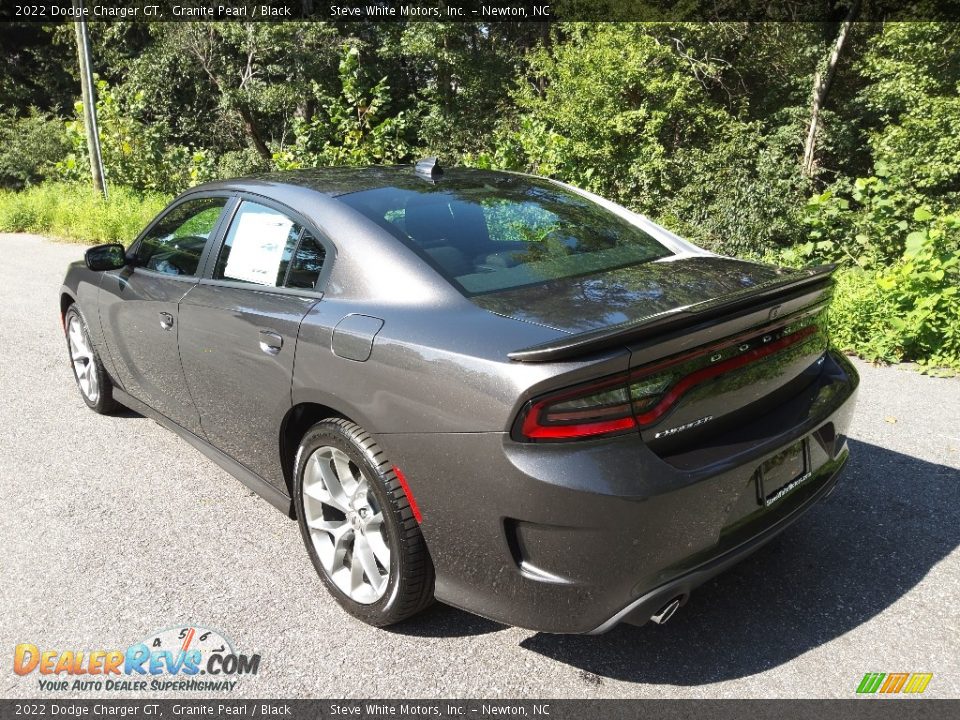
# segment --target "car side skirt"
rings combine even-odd
[[[290,496],[275,487],[255,473],[219,450],[206,441],[129,394],[115,387],[113,393],[114,397],[118,402],[136,412],[148,417],[167,429],[173,431],[234,477],[266,500],[290,518],[295,517],[292,500]]]

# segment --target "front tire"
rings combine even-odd
[[[91,341],[86,322],[75,303],[67,309],[64,318],[64,326],[68,351],[74,376],[83,399],[89,408],[100,414],[109,414],[117,408],[118,404],[113,398],[113,385]]]
[[[294,493],[298,522],[309,555],[318,573],[330,592],[345,610],[362,621],[375,626],[385,626],[399,622],[421,611],[433,601],[434,569],[416,519],[392,466],[372,437],[352,422],[337,417],[318,422],[304,436],[296,455]]]

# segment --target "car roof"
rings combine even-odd
[[[411,190],[428,190],[433,186],[440,190],[445,186],[452,188],[497,182],[509,179],[516,181],[522,174],[467,168],[444,169],[443,174],[433,179],[419,175],[415,171],[414,166],[391,166],[345,167],[329,167],[302,169],[265,173],[227,180],[211,182],[192,188],[190,192],[207,191],[263,190],[266,186],[278,189],[289,186],[311,190],[331,197],[378,188],[393,187]]]

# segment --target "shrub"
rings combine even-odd
[[[63,121],[32,108],[26,116],[20,118],[11,113],[0,116],[0,186],[17,189],[39,182],[54,174],[56,164],[64,159],[70,147]]]
[[[714,143],[709,149],[689,149],[678,152],[672,162],[683,182],[677,182],[677,188],[656,207],[657,219],[678,233],[715,252],[741,256],[761,255],[763,248],[782,247],[794,244],[803,239],[802,202],[808,190],[785,149],[761,136],[760,128],[732,126],[729,138]]]
[[[886,173],[881,166],[877,176],[855,179],[852,184],[841,181],[808,200],[804,209],[803,218],[808,229],[808,241],[799,245],[794,249],[799,257],[824,262],[850,262],[865,268],[886,265],[900,258],[904,250],[906,237],[917,222],[910,213],[922,200],[892,186],[885,177]]]
[[[218,159],[216,167],[216,176],[222,178],[229,178],[245,176],[255,173],[269,172],[274,169],[272,163],[263,159],[253,148],[245,148],[237,150],[227,151]]]
[[[29,232],[50,235],[66,240],[91,244],[113,242],[128,244],[142,229],[168,202],[168,197],[154,193],[143,194],[120,186],[111,187],[109,199],[105,200],[89,188],[76,184],[51,183],[32,187],[20,192],[0,192],[0,232]]]
[[[880,272],[877,279],[877,287],[895,307],[895,314],[890,317],[890,330],[901,338],[904,357],[932,366],[942,365],[960,370],[960,264],[960,215],[931,218],[926,211],[920,210],[916,213],[923,219],[933,219],[930,225],[907,236],[904,254],[901,260],[890,268]]]
[[[97,110],[102,156],[107,182],[140,190],[173,194],[216,177],[216,164],[211,151],[167,142],[171,130],[162,123],[143,122],[137,118],[143,111],[144,93],[137,93],[125,104],[104,80],[97,82]],[[75,103],[75,119],[65,122],[65,132],[72,149],[57,166],[59,178],[69,182],[84,182],[89,176],[89,163],[86,139],[82,116],[82,103]]]
[[[888,199],[867,192],[868,202],[858,210],[841,198],[819,196],[812,204],[819,220],[811,226],[810,241],[787,251],[767,256],[770,261],[791,265],[833,261],[844,263],[837,273],[837,283],[831,313],[831,335],[835,345],[873,362],[915,361],[926,368],[945,367],[960,371],[960,215],[936,215],[922,206],[909,215]],[[857,185],[865,191],[877,184],[857,181]],[[846,227],[853,240],[844,239],[838,229]]]
[[[887,294],[880,292],[877,283],[877,273],[859,268],[845,268],[836,272],[836,286],[830,312],[830,337],[834,345],[843,351],[855,353],[867,361],[886,363],[899,362],[904,356],[902,335],[894,329],[892,321],[896,316],[897,310],[896,304]]]

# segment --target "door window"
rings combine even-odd
[[[182,203],[171,209],[142,239],[136,251],[137,264],[142,267],[159,272],[173,275],[196,276],[203,249],[219,218],[228,199],[218,198],[200,198]]]
[[[252,202],[244,202],[234,217],[218,257],[213,278],[237,281],[272,287],[314,288],[325,256],[323,246],[301,225],[277,210]]]
[[[298,288],[315,289],[325,258],[325,248],[309,231],[305,231],[302,236],[299,245],[291,263],[287,283],[287,287]]]

